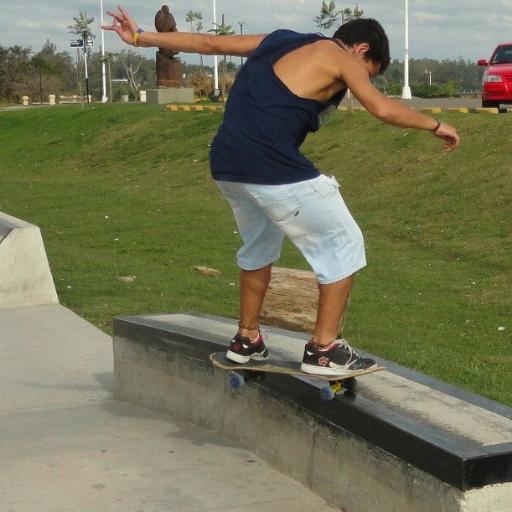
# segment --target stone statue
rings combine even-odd
[[[183,64],[175,57],[179,52],[161,48],[159,50],[156,54],[156,62],[157,84],[157,88],[174,87],[183,87]],[[167,5],[163,5],[157,13],[155,17],[155,27],[158,32],[178,32],[174,16],[171,14]]]

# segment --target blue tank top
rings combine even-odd
[[[273,68],[274,63],[286,54],[304,45],[326,38],[319,34],[302,34],[288,30],[278,30],[268,35],[251,55],[240,71],[231,90],[225,109],[224,119],[212,144],[210,155],[211,172],[214,179],[246,183],[275,185],[299,182],[317,177],[320,172],[299,150],[308,133],[317,131],[320,126],[320,114],[331,107],[339,105],[347,90],[342,90],[326,103],[294,95],[277,76]]]

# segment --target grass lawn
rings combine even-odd
[[[309,138],[303,150],[324,172],[336,175],[342,186],[342,194],[365,234],[369,265],[357,278],[345,335],[356,346],[512,406],[512,160],[509,153],[511,116],[448,114],[439,117],[457,126],[464,142],[458,153],[442,154],[439,141],[428,134],[386,126],[364,113],[348,114],[332,114],[321,131]],[[209,145],[223,116],[218,112],[165,112],[161,107],[141,105],[99,105],[83,107],[69,106],[0,113],[0,210],[41,226],[61,302],[109,333],[113,315],[193,311],[236,317],[238,295],[235,256],[240,242],[230,212],[209,176],[208,159]],[[280,266],[308,268],[291,244],[286,246]],[[193,270],[194,265],[205,265],[221,270],[221,276],[207,278]]]

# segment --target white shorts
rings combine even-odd
[[[277,261],[280,256],[283,241],[286,236],[296,245],[312,268],[320,284],[330,284],[348,277],[366,266],[364,240],[360,229],[350,213],[339,191],[339,184],[335,178],[322,175],[314,179],[286,185],[259,185],[222,181],[216,181],[222,193],[231,205],[243,244],[237,255],[239,267],[246,270],[257,270]]]

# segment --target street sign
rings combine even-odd
[[[93,38],[88,38],[86,41],[86,47],[93,47],[94,45],[94,43]]]
[[[70,47],[73,48],[83,48],[84,46],[84,41],[82,40],[72,40],[70,43]]]

